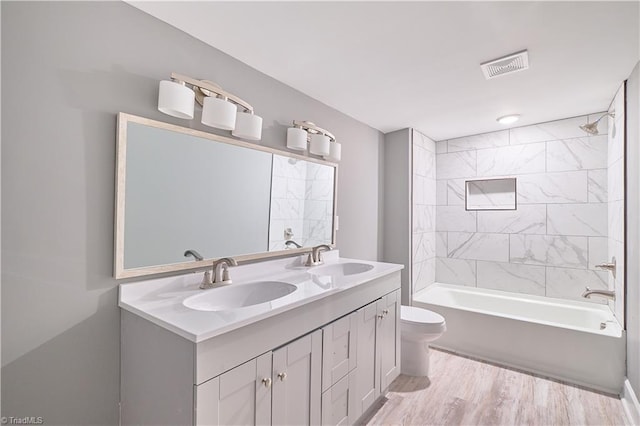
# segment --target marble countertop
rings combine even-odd
[[[200,311],[186,307],[183,303],[188,297],[206,292],[215,292],[216,289],[203,290],[198,289],[204,272],[199,272],[120,285],[119,306],[183,337],[193,342],[197,343],[309,303],[366,283],[402,269],[402,265],[344,258],[340,258],[338,251],[324,253],[325,265],[354,262],[367,264],[373,267],[367,271],[347,276],[318,275],[311,273],[315,267],[304,267],[300,256],[231,267],[230,272],[233,287],[258,281],[280,281],[295,285],[297,290],[279,299],[251,306],[223,311]]]

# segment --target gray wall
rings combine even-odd
[[[383,261],[402,264],[404,268],[401,272],[401,300],[403,305],[411,305],[412,286],[411,273],[411,243],[412,231],[411,214],[412,168],[411,129],[407,128],[386,134],[384,138],[384,191],[385,195],[384,202],[384,244]]]
[[[626,108],[626,141],[627,163],[626,169],[627,177],[626,209],[627,213],[627,258],[626,297],[627,359],[627,376],[636,396],[640,396],[640,265],[637,261],[640,257],[640,195],[638,191],[640,184],[640,173],[638,169],[640,162],[640,63],[638,63],[627,81],[626,92],[627,103]]]
[[[0,47],[1,45],[1,35],[2,31],[1,30],[2,26],[1,24],[2,20],[1,18],[2,14],[1,13],[2,8],[0,4]],[[0,198],[0,242],[1,240],[1,216],[2,218],[1,211],[1,195]],[[2,394],[0,385],[0,414],[2,411],[2,405],[1,400],[2,400],[1,396]],[[1,155],[0,157],[0,194],[1,192]],[[0,331],[1,329],[1,323],[2,325],[1,318],[1,295],[0,298]],[[0,134],[1,132],[1,102],[0,104]],[[0,249],[0,271],[2,270],[1,261],[2,255]],[[2,281],[0,272],[0,296],[1,294],[1,283]],[[0,340],[0,361],[1,359],[1,346],[2,348],[1,341],[1,337]],[[0,83],[1,81],[1,65],[0,67]],[[1,136],[0,138],[0,153],[1,151]],[[1,370],[0,368],[0,384],[1,382]],[[0,99],[1,97],[1,87],[0,89]]]
[[[344,256],[375,260],[381,256],[382,134],[288,87],[122,2],[2,2],[2,123],[2,229],[2,416],[43,416],[47,424],[116,424],[118,419],[119,371],[119,312],[117,306],[117,284],[112,275],[114,177],[116,113],[120,111],[210,131],[196,122],[179,121],[156,111],[158,80],[167,78],[172,71],[216,81],[226,89],[251,102],[264,121],[263,144],[284,148],[287,127],[293,119],[311,120],[331,130],[343,145],[343,160],[340,165],[338,207],[340,218],[338,246]]]

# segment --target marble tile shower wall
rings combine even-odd
[[[436,154],[436,281],[537,295],[582,300],[581,295],[586,285],[596,288],[607,288],[607,273],[595,270],[594,264],[606,261],[608,246],[607,141],[604,120],[600,122],[599,130],[603,136],[588,136],[578,126],[599,117],[595,114],[529,126],[437,142]],[[501,177],[517,177],[517,211],[465,211],[465,179]]]
[[[417,292],[435,282],[436,268],[436,168],[436,143],[419,132],[412,130],[412,208],[412,271],[411,275],[413,292]]]
[[[624,119],[625,115],[625,88],[623,84],[618,91],[614,99],[611,109],[615,111],[615,118],[608,118],[608,148],[607,163],[608,195],[607,199],[608,207],[608,253],[603,253],[600,258],[610,261],[612,256],[616,257],[617,267],[617,273],[615,279],[612,274],[608,274],[608,280],[609,288],[615,290],[617,296],[615,302],[609,302],[619,322],[623,325],[624,319],[624,288],[625,284],[624,269],[624,235],[625,231],[624,222],[624,159],[625,123]]]

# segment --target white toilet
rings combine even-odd
[[[410,376],[428,376],[429,372],[429,343],[439,338],[446,330],[445,318],[437,313],[422,308],[407,306],[401,306],[401,373]]]

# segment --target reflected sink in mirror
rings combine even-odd
[[[308,273],[315,275],[324,276],[328,275],[335,276],[345,276],[354,275],[366,272],[373,269],[373,265],[355,262],[344,263],[330,264],[316,267],[309,269]]]
[[[277,281],[265,281],[246,284],[228,285],[203,291],[203,293],[189,297],[182,302],[184,306],[191,309],[203,311],[224,311],[252,306],[278,299],[292,293],[298,289],[295,285]]]

